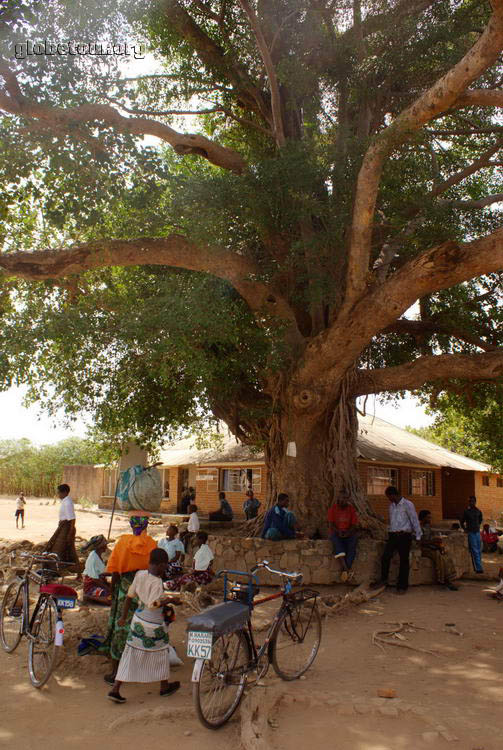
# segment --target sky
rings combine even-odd
[[[69,429],[62,426],[63,414],[57,420],[40,412],[36,405],[25,408],[22,403],[26,388],[20,387],[13,387],[0,394],[0,440],[7,439],[16,439],[26,437],[36,444],[54,443],[67,437],[75,436],[84,437],[86,432],[86,425],[84,420],[80,419]],[[401,401],[397,407],[390,404],[381,404],[373,397],[368,397],[366,407],[366,413],[376,416],[401,427],[409,426],[420,427],[432,423],[432,418],[426,414],[415,398],[409,397]]]

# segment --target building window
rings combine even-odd
[[[503,488],[503,477],[497,477],[497,487],[501,488],[502,486]]]
[[[490,486],[490,480],[489,476],[483,476],[482,479],[482,485],[487,487]]]
[[[164,492],[163,497],[169,499],[169,468],[167,468],[163,470],[163,484]]]
[[[231,469],[222,469],[220,473],[220,488],[225,491],[232,492],[245,492],[249,489],[253,489],[256,493],[261,491],[261,469],[235,468]]]
[[[428,470],[411,470],[409,476],[409,495],[426,496],[435,496],[435,478],[434,471]]]
[[[400,492],[399,481],[399,470],[394,468],[376,467],[368,467],[367,480],[367,495],[382,495],[388,486],[395,486]]]
[[[103,480],[103,497],[115,497],[116,488],[118,476],[118,469],[104,469]]]
[[[179,476],[179,489],[180,493],[189,487],[189,468],[181,468]]]

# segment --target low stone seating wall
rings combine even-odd
[[[308,584],[332,584],[340,580],[340,568],[337,560],[333,558],[331,544],[328,540],[294,540],[275,542],[254,538],[210,536],[209,543],[215,555],[215,571],[224,568],[238,570],[250,570],[257,561],[268,560],[272,567],[290,572],[298,571],[303,573],[303,583]],[[355,584],[367,583],[380,577],[380,560],[385,543],[361,537],[353,567]],[[463,534],[452,534],[445,541],[445,545],[454,562],[459,577],[471,570],[471,560],[467,548],[466,539]],[[410,585],[430,584],[435,582],[432,560],[422,557],[419,549],[411,549]],[[259,580],[265,584],[278,583],[280,579],[264,571],[259,571]],[[390,583],[395,583],[398,571],[398,556],[394,557],[390,571]]]

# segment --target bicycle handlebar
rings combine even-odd
[[[261,569],[265,569],[271,573],[282,576],[287,578],[296,579],[301,581],[303,576],[301,572],[297,572],[287,573],[289,572],[274,569],[269,566],[269,562],[266,560],[261,561],[263,562],[258,563],[253,567],[251,571],[253,575],[257,570]]]

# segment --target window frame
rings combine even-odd
[[[219,490],[227,492],[244,494],[249,488],[253,489],[254,493],[261,492],[262,476],[262,471],[261,467],[250,467],[239,466],[235,467],[221,467],[219,473]],[[233,482],[226,481],[232,476],[235,478]]]
[[[482,486],[486,487],[490,487],[490,476],[488,475],[483,475],[482,478]]]
[[[431,469],[409,469],[408,490],[409,495],[414,496],[435,497],[435,472]],[[419,481],[424,482],[422,489],[426,490],[419,492],[415,491],[413,483],[415,481]],[[423,475],[422,477],[418,476],[414,477],[413,475]]]
[[[367,466],[366,494],[372,496],[379,496],[384,494],[385,489],[389,486],[395,486],[401,493],[400,484],[400,470],[398,467],[386,466]],[[384,475],[380,478],[384,480],[378,487],[378,491],[374,491],[370,489],[372,483],[379,478],[375,476],[372,478],[373,473],[378,472],[389,472],[389,477],[385,479]]]

